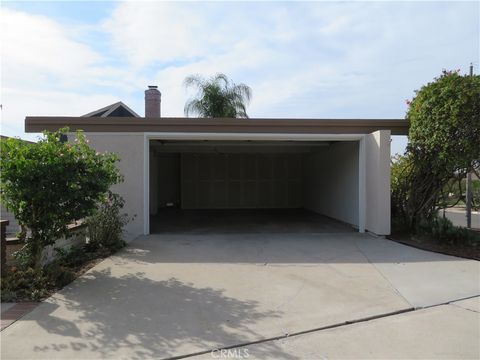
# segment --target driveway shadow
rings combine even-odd
[[[173,278],[163,281],[154,281],[139,273],[117,277],[113,276],[108,268],[100,271],[92,271],[77,280],[69,287],[42,305],[33,320],[51,335],[46,338],[57,340],[49,343],[32,339],[28,341],[35,344],[33,351],[42,358],[51,354],[56,357],[66,350],[77,352],[79,358],[91,357],[102,358],[157,359],[189,354],[262,339],[247,325],[267,319],[278,318],[283,314],[279,311],[259,311],[257,301],[247,301],[225,296],[222,290],[210,288],[198,288]],[[296,359],[286,355],[274,344],[269,344],[265,354],[284,359]]]

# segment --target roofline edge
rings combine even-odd
[[[316,119],[294,118],[253,118],[249,119],[209,118],[157,118],[95,117],[70,117],[60,116],[56,117],[48,116],[26,116],[25,121],[25,133],[37,133],[45,130],[54,131],[64,127],[69,127],[72,131],[81,130],[88,132],[103,132],[107,133],[124,132],[209,132],[258,132],[263,133],[268,132],[291,133],[369,133],[379,130],[391,130],[392,135],[408,135],[409,123],[404,119]]]

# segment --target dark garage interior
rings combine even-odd
[[[150,233],[198,232],[233,232],[237,233],[260,232],[328,232],[351,231],[358,225],[358,142],[352,141],[330,142],[276,141],[180,141],[150,140]]]

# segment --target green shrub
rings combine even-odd
[[[127,214],[121,212],[124,206],[125,202],[120,195],[109,192],[107,200],[99,204],[95,213],[86,220],[87,227],[88,247],[96,251],[105,252],[107,255],[116,251],[125,246],[125,243],[123,239],[123,227],[131,220]]]
[[[84,245],[78,246],[73,246],[66,249],[60,248],[55,249],[56,253],[54,262],[67,267],[74,268],[78,267],[82,265],[88,261],[93,259],[96,255],[87,251]]]
[[[445,71],[432,82],[422,87],[418,90],[409,105],[406,118],[409,122],[409,142],[407,146],[407,153],[412,165],[405,175],[406,192],[401,200],[404,214],[410,229],[415,232],[422,223],[434,223],[438,210],[444,206],[448,196],[445,191],[452,179],[464,179],[467,173],[474,168],[480,156],[480,91],[480,76],[459,75],[459,71]]]
[[[16,293],[11,291],[12,290],[2,290],[1,297],[1,301],[4,302],[15,302],[17,299]]]
[[[76,278],[75,267],[83,264],[84,258],[80,260],[73,260],[79,253],[77,250],[69,254],[66,251],[64,256],[48,264],[38,271],[31,267],[20,269],[14,267],[2,278],[1,287],[1,301],[40,301],[54,291],[61,288],[70,283]]]
[[[128,216],[120,213],[124,203],[123,199],[115,194],[109,193],[108,200],[99,206],[95,215],[87,220],[87,231],[91,240],[88,245],[73,246],[69,248],[55,248],[56,255],[54,260],[40,269],[34,269],[28,249],[29,244],[15,253],[19,268],[13,268],[1,279],[1,301],[38,301],[48,296],[54,291],[59,289],[72,282],[77,276],[77,271],[88,262],[95,259],[105,257],[109,255],[125,245],[122,236],[123,227],[129,220]]]
[[[23,247],[19,250],[13,253],[13,257],[18,265],[18,267],[22,269],[26,269],[34,266],[34,262],[31,255],[32,251],[31,249],[32,243],[28,242],[29,243],[25,243]]]
[[[12,301],[31,300],[36,301],[40,300],[48,295],[50,290],[53,289],[54,285],[42,271],[37,271],[32,268],[29,268],[25,270],[16,270],[14,267],[6,276],[2,278],[1,289],[1,301]]]
[[[57,253],[56,259],[39,270],[24,265],[29,263],[27,253],[20,250],[15,255],[19,263],[18,267],[14,267],[2,278],[1,287],[1,301],[40,301],[54,291],[61,288],[70,283],[76,278],[76,274],[75,270],[80,267],[89,260],[96,256],[93,254],[87,253],[82,246],[78,246],[67,249],[56,249]]]
[[[41,256],[45,247],[54,244],[57,239],[68,235],[68,225],[74,221],[91,215],[97,202],[105,198],[105,194],[112,185],[121,181],[122,177],[117,168],[118,156],[110,153],[99,153],[89,146],[86,138],[81,132],[77,132],[75,142],[65,142],[64,137],[69,129],[62,129],[54,133],[44,132],[45,138],[35,143],[31,143],[12,138],[0,141],[0,188],[2,204],[12,212],[21,225],[30,230],[25,240],[30,245],[22,250],[23,254],[29,253],[29,263],[39,270],[42,266]]]
[[[62,265],[57,262],[53,262],[44,268],[44,273],[47,278],[54,284],[55,288],[62,288],[72,282],[76,277],[76,273],[70,268],[66,266]]]
[[[396,222],[399,227],[408,227],[408,198],[413,164],[411,156],[408,153],[404,155],[396,155],[391,158],[391,206],[392,222]]]
[[[455,226],[449,219],[441,217],[437,217],[433,222],[421,224],[419,229],[420,234],[430,236],[442,243],[447,243],[453,245],[465,245],[477,247],[480,247],[480,235],[466,228]]]

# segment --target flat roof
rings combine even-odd
[[[123,132],[186,132],[239,133],[297,133],[320,134],[365,134],[380,130],[391,130],[392,135],[408,135],[409,123],[404,119],[312,119],[290,118],[253,118],[243,119],[221,118],[163,118],[89,117],[78,117],[26,116],[25,121],[25,132],[30,133],[41,132],[45,130],[54,131],[67,126],[73,131],[80,130],[87,132],[104,132],[108,133]]]

